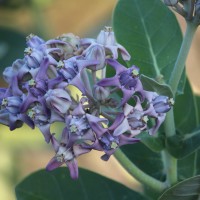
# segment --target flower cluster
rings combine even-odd
[[[181,15],[188,21],[192,21],[194,23],[199,25],[200,23],[200,0],[168,0],[164,0],[164,4],[170,7],[176,12]]]
[[[32,34],[27,37],[27,47],[24,52],[24,58],[16,60],[11,66],[6,68],[3,73],[4,80],[8,83],[8,88],[0,88],[0,123],[9,126],[11,131],[20,127],[25,123],[32,128],[38,127],[43,135],[46,142],[51,144],[55,151],[55,155],[50,161],[47,166],[47,170],[52,170],[65,163],[69,169],[72,178],[76,179],[78,176],[78,167],[76,159],[79,155],[87,153],[93,149],[104,152],[102,159],[107,160],[121,145],[137,143],[140,140],[135,136],[144,131],[148,131],[150,135],[155,134],[165,118],[166,112],[169,111],[174,101],[166,96],[162,96],[152,91],[145,91],[140,80],[139,72],[139,68],[135,66],[128,68],[117,62],[119,55],[126,61],[130,60],[130,56],[126,49],[115,41],[114,33],[110,27],[106,27],[99,34],[97,39],[85,38],[82,39],[72,34],[64,34],[54,39],[46,41]],[[65,125],[59,140],[50,128],[53,122],[61,122]],[[106,77],[106,69],[111,69],[115,71],[115,75],[111,77]],[[115,98],[120,92],[122,98]]]

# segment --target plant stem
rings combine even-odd
[[[134,163],[132,163],[124,153],[119,149],[114,153],[115,158],[119,161],[119,162],[129,173],[131,175],[140,182],[146,186],[154,190],[154,191],[161,192],[165,189],[166,189],[166,184],[150,176],[137,167]]]
[[[168,151],[166,149],[162,151],[163,165],[164,163],[164,169],[166,173],[166,182],[169,187],[177,182],[177,159],[170,155]],[[171,108],[171,110],[167,113],[166,118],[164,124],[164,126],[166,137],[168,137],[172,136],[176,134],[176,130],[175,126],[174,115],[173,108]]]
[[[188,54],[192,43],[192,40],[197,28],[197,24],[194,23],[190,21],[187,21],[187,27],[185,35],[182,43],[181,48],[178,55],[174,68],[172,72],[172,74],[169,81],[169,85],[170,85],[174,95],[175,95],[178,87],[179,82],[181,78],[181,76],[184,70],[185,64],[187,57]]]
[[[171,76],[169,81],[169,85],[170,85],[174,95],[174,97],[177,91],[179,82],[181,78],[182,74],[184,70],[185,64],[192,42],[192,40],[196,31],[197,27],[197,25],[191,21],[187,21],[187,27],[186,31],[180,50]],[[165,149],[162,153],[164,168],[166,172],[166,183],[170,186],[176,183],[177,181],[177,159],[170,155],[168,151]],[[166,137],[170,137],[176,134],[176,131],[174,119],[174,113],[172,108],[167,115],[164,124],[165,131]]]

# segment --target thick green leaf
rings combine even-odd
[[[0,72],[1,74],[5,67],[12,65],[13,62],[18,58],[23,58],[24,51],[26,39],[25,40],[25,35],[23,35],[23,34],[10,29],[2,28],[0,28]]]
[[[197,151],[193,153],[188,156],[178,160],[178,180],[182,180],[181,181],[191,177],[197,175],[196,167],[197,163],[195,162],[197,162],[196,158],[197,154],[196,156]],[[199,163],[198,164],[199,166]]]
[[[179,133],[180,134],[167,138],[166,142],[166,146],[171,154],[175,157],[178,158],[182,158],[189,155],[198,149],[200,146],[199,139],[200,141],[200,110],[198,106],[200,105],[200,99],[198,96],[194,96],[191,89],[190,85],[188,81],[186,81],[186,83],[183,95],[179,95],[176,99],[174,108],[175,118],[176,128]]]
[[[200,176],[197,176],[190,178],[181,182],[180,182],[166,191],[159,199],[160,200],[198,200],[200,197]]]
[[[171,89],[168,85],[164,84],[161,84],[156,81],[155,80],[144,75],[141,75],[140,78],[141,81],[144,89],[150,91],[154,91],[161,95],[167,96],[171,98],[173,97],[173,94]]]
[[[174,157],[178,158],[182,158],[188,155],[189,155],[195,151],[200,147],[200,127],[193,132],[189,134],[185,135],[177,135],[167,138],[167,140],[166,145],[169,151]]]
[[[175,116],[175,121],[177,130],[182,134],[186,134],[191,133],[200,125],[200,110],[198,111],[197,105],[200,104],[200,100],[197,98],[195,98],[190,85],[188,81],[186,81],[184,92],[184,94],[182,95],[177,96],[177,97],[175,100],[174,110]]]
[[[32,174],[20,183],[16,188],[16,192],[17,200],[95,200],[128,200],[132,199],[137,200],[144,200],[144,198],[140,195],[120,184],[97,174],[86,170],[80,169],[80,174],[79,179],[75,181],[70,178],[67,168],[59,168],[52,172],[46,172],[45,170],[41,170],[37,172]]]
[[[157,0],[119,0],[113,15],[113,21],[114,29],[118,42],[124,46],[128,50],[132,57],[130,63],[139,66],[141,70],[141,73],[153,78],[157,79],[163,76],[163,80],[168,83],[173,68],[179,51],[182,40],[182,34],[176,19],[174,15],[161,1]],[[179,85],[179,91],[181,94],[184,86],[185,75],[183,74],[181,81]]]
[[[157,136],[152,136],[147,133],[149,132],[145,132],[143,133],[138,135],[137,138],[140,138],[142,143],[144,144],[150,149],[155,152],[159,152],[165,148],[165,140],[164,136],[160,134]]]

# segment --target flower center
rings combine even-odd
[[[28,81],[28,85],[33,87],[34,85],[35,87],[36,83],[34,79],[32,79]]]
[[[3,106],[7,106],[8,104],[8,100],[5,98],[3,98],[1,105]]]
[[[34,119],[36,114],[36,112],[34,110],[30,109],[28,111],[28,116],[32,119]]]
[[[76,133],[78,131],[78,127],[74,124],[70,125],[70,132],[72,133]]]
[[[63,61],[60,60],[57,64],[57,69],[61,69],[65,67],[63,66],[65,66]]]
[[[32,53],[32,48],[31,47],[27,47],[26,49],[25,47],[24,54],[29,55]]]

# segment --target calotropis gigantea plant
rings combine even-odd
[[[162,2],[158,0],[120,0],[115,9],[113,17],[114,32],[111,27],[105,27],[96,38],[81,38],[72,34],[65,34],[46,41],[39,37],[32,34],[27,37],[27,46],[24,51],[24,57],[16,60],[12,65],[4,70],[3,76],[9,87],[0,89],[0,100],[1,104],[0,117],[0,122],[13,130],[21,127],[24,123],[32,128],[38,127],[43,135],[45,141],[53,147],[55,154],[46,167],[46,171],[51,171],[65,164],[69,170],[71,179],[78,179],[79,183],[64,179],[65,173],[60,169],[48,173],[41,171],[31,176],[16,187],[17,199],[43,198],[48,199],[71,199],[69,189],[83,190],[83,194],[74,194],[73,199],[105,199],[156,199],[160,196],[159,200],[168,199],[199,199],[199,169],[200,109],[200,102],[199,97],[193,94],[184,72],[186,60],[194,34],[200,22],[199,8],[200,4],[199,0],[166,0]],[[144,186],[141,196],[107,179],[82,171],[79,177],[77,157],[92,150],[104,152],[101,159],[107,162],[112,154],[126,170]],[[177,22],[174,15],[167,7],[168,6],[184,17],[187,23],[187,29],[183,39]],[[51,125],[57,122],[64,123],[64,128],[58,133],[51,132]],[[79,93],[75,95],[74,88],[78,89]],[[83,185],[81,177],[86,175]],[[41,191],[45,184],[50,186]],[[28,188],[36,182],[35,187]],[[48,190],[53,185],[54,190]],[[71,183],[65,187],[65,183]],[[39,185],[38,180],[42,181]],[[105,184],[101,185],[105,180]]]

